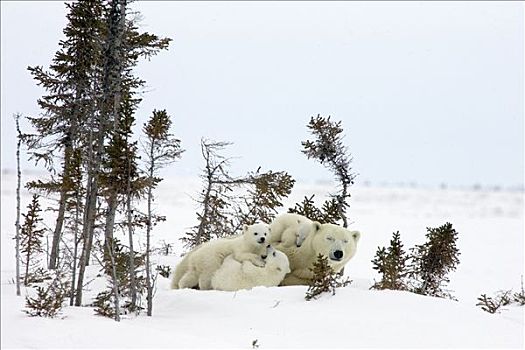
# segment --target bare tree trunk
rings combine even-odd
[[[74,301],[76,289],[75,290],[77,260],[78,256],[78,245],[80,241],[80,237],[78,237],[80,213],[80,198],[79,189],[77,189],[75,198],[76,198],[75,218],[74,233],[74,248],[73,259],[72,274],[72,278],[70,294],[70,306],[74,306]]]
[[[214,171],[210,163],[210,153],[208,149],[203,145],[201,145],[202,149],[203,157],[204,155],[206,161],[207,183],[207,187],[202,201],[204,206],[202,219],[200,222],[197,233],[197,241],[195,245],[196,246],[203,243],[203,237],[205,233],[205,227],[207,223],[208,214],[209,208],[210,196],[213,184],[213,179]]]
[[[67,198],[66,193],[67,192],[63,184],[60,194],[60,198],[59,205],[58,214],[55,227],[53,234],[52,244],[48,268],[52,270],[56,269],[58,265],[59,244],[61,237],[64,219],[65,215],[66,203]],[[64,174],[63,179],[64,180]]]
[[[29,268],[31,253],[31,237],[28,237],[28,242],[27,253],[25,269],[24,282],[24,286],[28,286]]]
[[[83,231],[82,233],[83,241],[83,247],[79,264],[79,270],[76,291],[75,306],[81,306],[82,300],[83,284],[85,269],[88,264],[90,253],[90,241],[92,240],[94,231],[94,212],[96,209],[96,194],[97,190],[93,180],[92,175],[88,173],[88,180],[86,200]]]
[[[147,221],[146,242],[146,266],[147,300],[147,315],[152,317],[152,311],[153,305],[152,301],[153,295],[153,287],[151,277],[150,252],[150,242],[152,219],[152,195],[153,197],[152,189],[153,183],[150,183],[148,187],[147,202],[147,213],[148,217]],[[150,181],[153,181],[154,171],[155,167],[154,156],[154,141],[152,141],[150,151],[150,158],[151,162],[149,172],[149,177]]]
[[[137,287],[135,275],[135,260],[133,238],[132,216],[131,211],[131,190],[130,167],[128,163],[128,178],[126,200],[127,221],[129,241],[129,246],[130,250],[129,257],[130,288],[131,298],[131,305],[130,309],[134,311],[137,307]]]
[[[19,125],[20,114],[15,115],[17,134],[18,141],[17,144],[17,150],[16,154],[17,162],[17,185],[16,196],[17,200],[16,223],[15,222],[16,232],[15,239],[16,241],[15,245],[16,267],[16,295],[19,296],[21,295],[20,288],[20,188],[21,182],[20,159],[21,133]]]
[[[115,321],[120,322],[120,309],[119,286],[118,279],[117,277],[116,266],[114,258],[114,242],[112,239],[111,241],[107,241],[108,243],[106,248],[111,261],[112,267],[112,275],[113,289],[114,297],[115,317]]]
[[[105,242],[112,241],[113,237],[115,219],[117,206],[118,206],[117,196],[117,192],[112,192],[109,197],[107,201],[108,208],[106,214],[106,220],[104,236],[105,238]]]

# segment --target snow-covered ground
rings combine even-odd
[[[386,348],[524,348],[524,307],[508,307],[499,314],[489,314],[475,306],[477,297],[483,293],[490,295],[502,289],[520,289],[520,277],[524,274],[524,193],[517,191],[496,191],[444,189],[353,187],[350,214],[353,228],[363,232],[356,256],[348,263],[345,273],[354,281],[350,286],[339,290],[335,296],[325,295],[319,301],[304,301],[305,287],[256,288],[250,291],[228,292],[184,290],[169,290],[169,280],[160,277],[154,303],[154,316],[127,316],[119,323],[93,314],[92,308],[65,307],[62,319],[29,318],[22,312],[24,297],[15,297],[14,278],[14,259],[15,175],[3,172],[1,194],[1,304],[1,348],[251,348],[253,343],[260,348],[355,348],[379,347]],[[420,296],[405,292],[368,290],[377,276],[370,263],[378,246],[387,246],[393,231],[399,230],[406,249],[425,240],[426,227],[436,227],[449,221],[459,233],[458,246],[461,252],[459,269],[452,274],[449,288],[460,301],[454,301]],[[161,183],[156,204],[159,214],[167,215],[167,221],[155,227],[155,242],[165,241],[175,243],[174,255],[157,257],[160,264],[175,265],[184,249],[178,240],[189,227],[195,224],[195,204],[191,198],[197,196],[200,186],[198,179],[172,178]],[[333,188],[330,184],[299,184],[285,203],[286,209],[307,195],[315,194],[319,201]],[[89,285],[85,295],[85,302],[103,286],[100,280]],[[22,196],[22,213],[29,202],[30,196],[24,189]],[[44,214],[48,225],[53,226],[53,213]],[[93,277],[98,271],[98,266],[92,265],[87,273]]]

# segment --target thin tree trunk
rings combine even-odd
[[[131,209],[131,187],[130,170],[130,166],[128,163],[128,177],[126,206],[127,216],[127,221],[129,241],[129,246],[130,250],[129,257],[130,288],[131,298],[131,305],[130,309],[135,311],[137,306],[137,287],[135,275],[135,260],[133,238],[132,218]]]
[[[65,186],[63,184],[60,194],[60,198],[59,205],[58,214],[54,231],[53,236],[48,268],[52,270],[56,269],[58,265],[59,245],[61,237],[63,225],[65,214],[67,195]],[[65,173],[61,181],[65,181]],[[66,171],[64,168],[64,172]],[[66,168],[66,166],[63,167]]]
[[[17,202],[16,221],[15,225],[16,229],[15,241],[16,240],[15,246],[16,266],[16,295],[19,296],[21,295],[20,288],[20,188],[21,182],[20,159],[21,133],[20,131],[19,122],[20,115],[15,115],[18,140],[17,145],[17,150],[16,154],[17,162],[17,187],[16,194]]]
[[[92,168],[91,181],[88,186],[88,190],[85,208],[86,212],[84,224],[83,236],[85,240],[80,263],[77,287],[77,294],[75,305],[80,306],[82,298],[82,290],[85,268],[89,263],[90,252],[91,253],[94,230],[94,224],[96,213],[96,202],[98,194],[99,176],[103,152],[104,152],[104,140],[108,129],[107,120],[111,113],[115,111],[115,107],[120,103],[118,91],[120,87],[121,66],[122,62],[119,62],[124,58],[118,57],[118,52],[120,41],[124,31],[126,2],[125,0],[113,0],[111,6],[115,8],[120,4],[119,15],[115,17],[114,13],[110,14],[107,43],[107,48],[104,53],[105,57],[102,85],[102,107],[98,117],[98,121],[97,148],[94,156],[89,159],[93,161]],[[113,99],[111,109],[107,109],[111,99]],[[114,31],[115,26],[119,27],[121,30]],[[114,113],[114,117],[118,116]]]
[[[120,320],[120,309],[119,286],[117,277],[116,266],[114,258],[114,241],[107,241],[108,243],[106,248],[111,261],[112,267],[112,275],[113,289],[114,297],[115,317],[115,321],[119,322]]]
[[[107,201],[108,208],[106,214],[106,220],[104,236],[105,238],[105,242],[112,241],[113,239],[114,226],[117,206],[118,206],[117,196],[117,192],[112,192],[109,197]]]
[[[28,286],[29,268],[31,253],[31,237],[28,237],[28,241],[27,252],[25,268],[24,282],[24,286]]]
[[[91,146],[90,149],[88,162],[92,164],[88,168],[88,180],[86,200],[83,231],[84,243],[80,261],[76,295],[75,304],[77,306],[81,306],[83,290],[82,292],[85,269],[89,264],[89,260],[94,232],[94,224],[96,213],[96,202],[98,194],[98,176],[100,169],[100,164],[104,146],[105,124],[104,118],[99,114],[99,128],[97,138],[97,150],[93,159],[93,154]]]
[[[83,284],[85,269],[88,263],[89,257],[89,242],[92,237],[93,232],[92,227],[91,221],[92,213],[92,194],[93,180],[91,174],[88,173],[88,183],[87,188],[88,192],[86,196],[86,201],[84,217],[84,224],[82,233],[83,241],[83,247],[79,264],[79,270],[76,291],[75,306],[81,306],[82,300],[83,288]]]
[[[70,295],[70,306],[74,306],[75,289],[77,260],[78,256],[78,246],[80,239],[78,236],[78,230],[80,215],[80,195],[77,188],[76,195],[75,221],[74,232],[74,251],[73,258],[72,275],[72,279]]]
[[[151,182],[148,187],[147,212],[148,217],[147,221],[146,244],[146,272],[147,294],[147,315],[152,317],[152,309],[153,305],[152,301],[153,295],[153,288],[151,278],[150,253],[150,240],[152,220],[152,184],[155,166],[154,159],[154,141],[152,141],[150,151],[150,158],[151,162],[150,166],[149,179]]]

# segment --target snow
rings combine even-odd
[[[519,289],[523,271],[524,193],[517,191],[492,191],[461,189],[354,187],[352,191],[350,218],[352,222],[351,228],[363,232],[356,255],[345,268],[345,274],[353,280],[352,285],[337,290],[336,295],[325,295],[314,301],[304,301],[306,286],[264,288],[260,287],[248,291],[230,292],[185,290],[169,290],[169,279],[159,277],[154,303],[153,317],[126,315],[120,323],[95,315],[91,307],[65,307],[61,319],[32,318],[23,313],[24,297],[15,297],[13,240],[16,178],[12,173],[2,173],[1,268],[1,348],[251,348],[254,341],[261,348],[520,348],[524,346],[524,307],[508,307],[499,314],[488,314],[475,305],[480,294],[492,295],[502,289]],[[460,264],[451,277],[449,288],[459,301],[455,301],[421,296],[406,292],[368,290],[373,281],[378,278],[370,262],[378,246],[388,245],[392,232],[399,230],[406,248],[424,242],[425,228],[441,225],[447,221],[451,222],[459,233]],[[155,227],[155,243],[163,241],[175,243],[174,255],[155,257],[159,264],[175,266],[183,250],[178,240],[187,228],[195,224],[195,203],[190,199],[199,193],[199,179],[173,178],[161,182],[156,203],[158,213],[167,216],[167,221]],[[292,195],[285,203],[285,208],[311,194],[319,201],[333,188],[330,183],[306,184],[297,184]],[[104,279],[93,279],[100,268],[94,264],[87,269],[88,280],[93,280],[87,287],[84,302],[88,302],[105,284]],[[22,213],[31,198],[25,189],[22,193]],[[45,219],[49,227],[53,225],[53,212],[45,212]],[[137,242],[143,244],[144,239],[138,235]]]

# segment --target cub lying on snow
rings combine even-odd
[[[249,259],[241,262],[235,260],[232,255],[228,256],[224,261],[221,267],[214,274],[211,281],[212,288],[216,290],[229,291],[236,291],[242,289],[249,289],[258,286],[278,286],[284,278],[286,274],[290,272],[289,262],[287,256],[281,252],[268,245],[264,267],[255,266]]]
[[[266,241],[270,231],[268,225],[264,224],[243,225],[243,233],[232,238],[224,238],[203,243],[187,254],[179,263],[176,267],[173,275],[171,287],[174,289],[185,288],[193,288],[197,287],[202,290],[207,290],[211,289],[211,280],[213,275],[221,266],[225,258],[231,255],[232,259],[239,261],[249,261],[257,266],[264,266],[263,256],[266,257]]]

